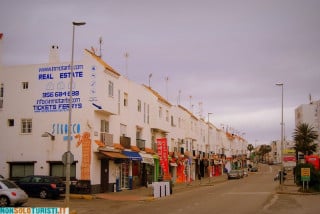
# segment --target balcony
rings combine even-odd
[[[137,147],[141,150],[144,150],[145,148],[145,140],[141,139],[136,139],[136,143]]]
[[[108,133],[100,133],[100,141],[102,142],[107,146],[113,146],[113,135]]]
[[[120,139],[120,144],[126,149],[131,149],[131,138],[125,136],[121,136]]]

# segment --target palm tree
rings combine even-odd
[[[254,151],[254,148],[252,144],[248,144],[247,149],[250,153],[249,157],[251,161],[251,153],[253,149]]]
[[[272,147],[270,145],[266,145],[265,150],[266,154],[268,154],[268,163],[269,161],[269,155],[268,152],[269,154],[272,150]]]
[[[313,142],[316,140],[317,140],[319,135],[318,134],[314,129],[314,128],[310,126],[306,123],[302,123],[298,125],[297,125],[296,129],[295,129],[293,134],[293,138],[295,142],[295,146],[294,147],[296,151],[296,157],[298,153],[298,152],[302,152],[305,155],[310,155],[317,151],[317,144]]]
[[[267,155],[270,151],[271,152],[272,149],[270,145],[266,145],[264,144],[260,146],[259,152],[262,157],[262,160],[266,161],[266,153]]]

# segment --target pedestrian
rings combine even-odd
[[[201,174],[202,173],[198,172],[198,180],[201,180]]]

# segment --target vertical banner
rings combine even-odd
[[[158,153],[160,160],[160,164],[163,170],[165,176],[167,176],[169,174],[168,163],[168,154],[167,139],[165,138],[159,138],[161,139],[157,139],[157,147]]]

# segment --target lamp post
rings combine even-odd
[[[208,152],[209,166],[209,170],[210,168],[209,173],[210,173],[209,176],[209,182],[211,182],[212,170],[210,160],[210,142],[209,138],[210,134],[210,125],[209,116],[214,113],[208,113]]]
[[[283,171],[284,167],[283,162],[283,140],[284,130],[283,125],[284,127],[283,118],[283,95],[284,97],[283,88],[284,84],[282,83],[277,83],[276,86],[280,86],[281,88],[282,99],[281,100],[281,142],[280,142],[281,144],[280,149],[281,149],[280,153],[281,161],[281,165],[282,169],[281,167],[280,182],[281,187],[282,189],[283,181]]]
[[[70,79],[69,88],[70,86],[69,93],[69,104],[68,123],[68,136],[67,149],[66,174],[66,186],[65,203],[66,207],[69,207],[70,201],[70,182],[71,154],[70,150],[71,144],[71,128],[72,108],[72,100],[73,80],[73,74],[74,54],[74,47],[75,27],[77,26],[81,26],[87,24],[84,22],[72,22],[73,26],[72,43],[72,51],[71,60]]]
[[[208,113],[208,148],[210,148],[210,144],[209,137],[210,131],[209,133],[210,129],[210,125],[209,116],[213,114],[214,113]],[[209,152],[209,151],[208,150],[208,152]]]

